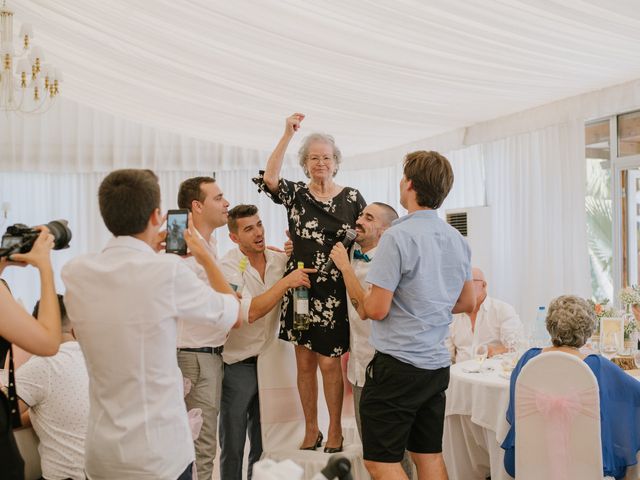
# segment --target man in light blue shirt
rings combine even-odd
[[[453,172],[447,159],[436,152],[417,151],[407,155],[404,161],[404,174],[400,184],[400,201],[410,214],[395,221],[382,237],[367,278],[372,287],[364,301],[365,314],[373,321],[370,341],[377,353],[369,365],[360,406],[362,422],[364,459],[369,472],[374,479],[394,480],[407,478],[400,465],[405,447],[410,451],[421,478],[446,479],[447,475],[442,455],[442,437],[446,389],[449,381],[450,356],[444,342],[448,335],[453,313],[471,312],[476,304],[471,273],[471,255],[469,247],[459,232],[438,218],[435,210],[440,207],[450,190],[453,182]]]

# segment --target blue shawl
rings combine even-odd
[[[618,480],[625,476],[627,467],[637,464],[636,454],[640,449],[640,382],[626,373],[616,365],[600,355],[589,355],[584,360],[596,377],[599,387],[602,452],[604,476],[612,476]],[[511,427],[501,447],[505,450],[504,466],[508,474],[515,478],[515,384],[522,368],[527,362],[541,353],[541,348],[532,348],[522,356],[512,373],[510,381],[510,400],[506,418]]]

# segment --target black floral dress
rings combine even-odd
[[[304,262],[304,267],[320,269],[329,259],[329,254],[333,246],[344,238],[347,230],[355,227],[355,222],[366,205],[365,200],[357,189],[346,187],[336,196],[325,202],[320,202],[313,197],[305,183],[280,179],[278,191],[272,195],[263,180],[263,170],[258,177],[253,179],[254,183],[277,204],[282,204],[286,207],[291,238],[293,242],[293,253],[287,264],[287,274],[297,268],[297,262]],[[309,292],[309,311],[311,322],[309,330],[301,331],[293,329],[293,313],[292,290],[283,298],[280,325],[280,338],[298,345],[302,345],[325,356],[338,357],[347,352],[349,347],[349,330],[346,289],[340,271],[334,266],[327,276],[315,274],[310,275],[311,285]]]

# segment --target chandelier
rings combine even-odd
[[[62,75],[60,71],[45,63],[44,53],[41,47],[32,45],[32,40],[34,36],[32,26],[27,23],[22,24],[17,42],[14,44],[13,23],[14,13],[8,9],[4,0],[0,9],[0,111],[12,111],[26,113],[43,113],[50,108],[59,94]]]

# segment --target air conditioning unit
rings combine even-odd
[[[485,274],[487,279],[491,282],[492,250],[492,229],[491,208],[486,206],[445,210],[446,221],[463,235],[467,241],[470,247],[472,255],[472,266],[480,268]]]

